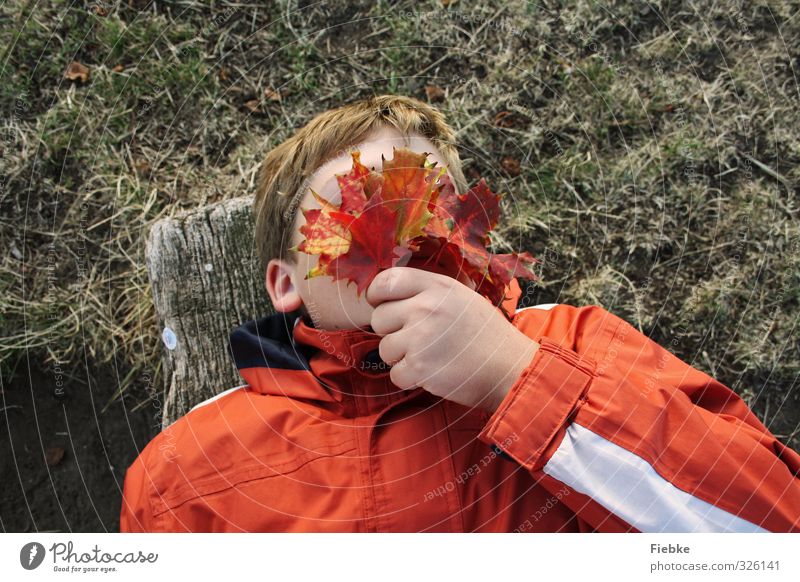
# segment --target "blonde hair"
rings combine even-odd
[[[263,270],[270,259],[279,258],[294,262],[296,258],[289,248],[299,204],[305,194],[306,184],[314,172],[345,149],[361,142],[368,133],[383,126],[391,127],[406,135],[417,133],[430,140],[437,148],[454,181],[457,191],[465,192],[466,184],[459,156],[454,141],[455,135],[441,112],[434,107],[416,99],[402,96],[383,95],[362,100],[323,112],[315,117],[292,136],[268,152],[260,170],[254,204],[256,246]]]

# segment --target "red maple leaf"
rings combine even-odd
[[[328,262],[326,267],[327,273],[335,279],[345,279],[356,283],[358,296],[364,292],[376,275],[381,271],[396,265],[399,261],[409,255],[411,251],[395,243],[394,229],[397,221],[396,211],[390,210],[380,199],[380,194],[375,194],[370,199],[363,212],[356,216],[338,211],[331,213],[331,219],[341,223],[351,234],[351,243],[347,252],[338,255]]]
[[[445,238],[460,248],[464,257],[476,268],[484,268],[488,265],[489,253],[486,247],[489,241],[489,233],[496,225],[499,218],[499,196],[492,193],[482,178],[478,184],[463,195],[454,195],[442,197],[440,204],[436,206],[435,213],[439,220],[431,222],[426,230],[428,234]]]
[[[318,264],[307,276],[329,275],[334,278],[354,282],[360,296],[380,271],[402,264],[458,277],[463,274],[474,282],[477,291],[495,303],[502,301],[507,286],[514,277],[536,279],[529,268],[537,261],[526,252],[519,254],[493,254],[487,249],[490,231],[496,226],[500,216],[499,195],[494,194],[483,180],[461,196],[457,193],[445,170],[427,161],[427,154],[395,148],[393,160],[383,160],[382,171],[376,172],[361,164],[359,151],[352,154],[353,164],[350,172],[337,176],[343,202],[337,206],[312,192],[322,208],[303,211],[307,223],[299,229],[306,239],[294,249],[319,256]]]
[[[366,187],[367,181],[372,172],[360,162],[360,152],[355,151],[351,154],[353,161],[353,165],[350,172],[337,176],[337,180],[342,197],[342,201],[339,210],[343,212],[357,213],[362,211],[367,202],[368,198]]]
[[[484,295],[495,304],[503,301],[504,291],[513,278],[526,278],[531,279],[535,278],[530,269],[539,261],[525,251],[521,253],[501,254],[492,254],[489,263],[488,276],[479,284],[478,292]]]

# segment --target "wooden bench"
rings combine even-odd
[[[274,313],[264,285],[264,274],[260,268],[254,245],[253,232],[252,197],[231,199],[198,209],[184,215],[160,220],[151,227],[146,244],[146,264],[152,288],[153,299],[163,342],[163,375],[165,379],[162,424],[164,428],[188,412],[193,406],[227,389],[243,383],[230,356],[228,336],[231,330],[244,322]]]

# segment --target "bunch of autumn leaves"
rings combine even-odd
[[[352,152],[353,165],[349,173],[337,175],[342,204],[335,205],[311,190],[321,209],[302,209],[306,222],[299,230],[306,237],[294,250],[319,256],[318,265],[307,273],[307,277],[326,275],[356,283],[358,296],[363,293],[378,273],[391,267],[412,264],[423,268],[433,264],[446,272],[462,272],[475,283],[476,291],[494,303],[499,304],[512,277],[535,279],[530,267],[537,261],[528,253],[495,254],[488,251],[489,233],[497,224],[500,212],[500,196],[491,192],[483,179],[465,194],[457,193],[444,168],[427,161],[426,153],[417,153],[405,148],[395,148],[393,159],[383,161],[381,173],[361,165],[359,151]]]

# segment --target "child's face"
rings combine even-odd
[[[369,325],[373,308],[366,300],[365,296],[357,297],[355,284],[342,280],[334,280],[329,276],[321,276],[305,279],[306,273],[318,263],[318,256],[297,252],[298,259],[296,264],[276,259],[271,260],[267,268],[267,287],[274,306],[279,311],[285,312],[304,307],[316,327],[331,330],[335,329],[364,328]],[[367,135],[363,142],[356,146],[361,153],[360,160],[363,165],[380,170],[383,156],[387,159],[393,158],[393,147],[407,147],[416,152],[429,152],[428,160],[437,162],[439,166],[445,165],[440,153],[430,140],[418,134],[404,135],[393,128],[383,127]],[[352,158],[348,150],[323,165],[311,177],[309,186],[298,208],[320,208],[310,191],[312,189],[326,199],[337,205],[342,201],[335,175],[348,172],[352,166]],[[304,238],[299,229],[306,221],[299,209],[290,245],[297,246]]]

